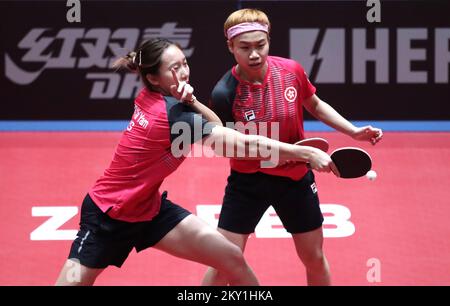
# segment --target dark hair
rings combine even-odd
[[[172,45],[176,45],[175,43],[163,38],[153,38],[142,43],[141,46],[134,51],[130,52],[125,56],[118,59],[111,66],[117,70],[124,68],[139,74],[146,87],[151,90],[155,90],[146,77],[147,74],[157,75],[161,64],[161,58],[165,49]]]

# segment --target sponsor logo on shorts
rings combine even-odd
[[[313,193],[316,194],[317,192],[317,187],[315,182],[310,185],[310,186]]]

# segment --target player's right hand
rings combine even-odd
[[[171,69],[171,70],[173,78],[175,84],[170,86],[170,91],[172,96],[176,99],[185,103],[191,104],[194,102],[193,95],[194,90],[192,86],[191,85],[184,81],[179,81],[176,72],[174,68]]]
[[[311,148],[313,149],[310,156],[309,161],[310,167],[315,170],[319,172],[332,172],[339,176],[339,172],[336,167],[331,158],[327,153],[321,150],[316,148]]]

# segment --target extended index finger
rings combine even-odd
[[[179,82],[176,72],[174,68],[171,68],[171,72],[172,72],[173,79],[175,82],[177,89],[179,85]]]

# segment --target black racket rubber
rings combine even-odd
[[[331,154],[331,158],[339,171],[341,178],[355,178],[363,176],[371,169],[372,163],[370,155],[363,150],[358,148],[350,147],[342,148],[336,150]]]

